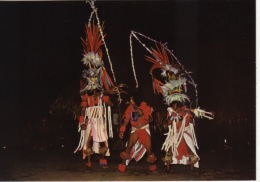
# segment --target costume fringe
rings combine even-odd
[[[109,131],[109,137],[112,138],[113,138],[113,132],[112,121],[111,112],[111,108],[112,107],[108,106],[108,117]]]
[[[178,153],[177,149],[183,136],[186,121],[187,113],[183,118],[181,127],[178,133],[177,132],[176,122],[178,122],[178,119],[175,119],[173,122],[173,124],[168,126],[169,130],[167,134],[166,134],[167,136],[164,143],[163,144],[161,150],[163,150],[168,151],[171,146],[172,148],[173,156],[177,156],[178,154]]]

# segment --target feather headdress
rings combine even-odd
[[[81,40],[84,48],[83,59],[81,60],[86,67],[86,70],[83,70],[83,74],[82,75],[85,80],[85,82],[81,84],[81,92],[92,91],[98,89],[98,90],[102,90],[103,88],[109,92],[112,87],[114,87],[114,83],[113,82],[109,76],[104,66],[104,64],[102,58],[102,52],[101,47],[103,44],[102,37],[100,33],[99,27],[93,23],[92,24],[86,25],[85,34],[86,32],[86,38]],[[103,29],[104,25],[103,23],[102,27],[102,31]]]
[[[182,70],[179,68],[178,64],[174,64],[174,60],[170,54],[169,56],[163,44],[156,44],[155,47],[157,48],[151,50],[151,56],[146,56],[146,60],[147,60],[153,63],[153,64],[150,70],[150,74],[154,77],[152,72],[156,69],[161,69],[161,76],[165,78],[166,79],[164,84],[158,80],[153,78],[153,84],[154,90],[157,90],[157,93],[161,93],[164,97],[165,100],[168,105],[172,102],[176,100],[176,101],[185,102],[187,99],[189,102],[189,97],[182,91],[186,90],[182,88],[186,85],[186,78],[183,78],[180,74]]]
[[[100,48],[103,44],[102,38],[100,34],[99,29],[97,25],[94,25],[94,21],[91,26],[86,25],[85,34],[86,32],[86,40],[82,39],[82,43],[84,48],[84,52],[82,61],[84,65],[92,67],[93,66],[98,67],[102,66],[103,63],[102,58],[102,51]],[[103,27],[102,25],[102,29],[103,31]]]
[[[95,0],[86,0],[87,4],[89,4],[92,10],[85,30],[86,38],[82,40],[82,44],[84,48],[83,55],[82,63],[86,66],[86,70],[83,71],[83,75],[84,80],[80,82],[80,91],[83,95],[84,92],[91,92],[97,89],[101,91],[105,91],[111,94],[117,94],[119,103],[122,101],[120,93],[127,93],[122,88],[127,86],[124,84],[117,84],[115,75],[107,46],[105,40],[105,36],[106,36],[103,32],[104,27],[104,23],[102,24],[99,19],[97,9],[95,6]],[[103,57],[101,46],[104,47],[107,58],[110,65],[110,70],[113,77],[113,82],[108,74],[104,66]],[[93,17],[95,17],[97,24],[94,24]]]
[[[188,77],[190,82],[195,86],[195,90],[197,94],[196,86],[189,74],[180,63],[171,51],[170,52],[166,45],[156,41],[139,33],[132,31],[130,37],[130,41],[132,61],[132,65],[133,65],[132,44],[131,37],[134,36],[145,48],[150,54],[144,57],[146,60],[152,63],[152,65],[149,72],[152,77],[152,81],[153,89],[155,94],[162,94],[166,103],[166,104],[170,105],[169,104],[174,101],[178,101],[183,102],[187,101],[191,102],[187,94],[186,96],[187,88],[186,84],[188,81]],[[136,34],[140,35],[155,43],[154,48],[148,49],[144,43],[140,41]],[[153,73],[158,68],[161,72],[161,78],[155,78]],[[135,71],[133,67],[134,74],[135,76]],[[137,83],[137,78],[136,81]]]
[[[187,83],[191,84],[194,88],[196,96],[196,103],[195,108],[192,112],[198,117],[204,117],[209,119],[213,119],[215,115],[211,112],[207,112],[202,110],[198,107],[198,99],[197,84],[194,83],[193,79],[190,75],[190,72],[187,72],[172,52],[167,48],[166,44],[163,44],[146,36],[142,34],[137,32],[131,31],[130,38],[130,48],[132,64],[134,74],[137,88],[138,84],[134,67],[133,55],[132,44],[132,37],[135,37],[136,39],[150,54],[149,56],[146,56],[146,60],[154,64],[150,67],[150,74],[152,77],[152,82],[154,93],[158,94],[162,94],[167,105],[169,105],[174,101],[178,101],[183,103],[187,101],[191,103],[190,98],[186,95],[187,91]],[[139,35],[155,43],[155,48],[149,49],[144,43],[140,41],[139,37],[136,35]],[[156,68],[161,70],[161,75],[164,79],[164,82],[154,77],[153,72]]]

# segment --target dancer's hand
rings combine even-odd
[[[86,130],[86,124],[85,123],[80,125],[81,129],[82,130]]]

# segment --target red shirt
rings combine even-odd
[[[151,107],[149,106],[144,102],[142,102],[140,106],[138,108],[142,110],[144,115],[142,116],[144,117],[138,117],[137,120],[134,120],[133,116],[133,112],[138,112],[136,107],[136,109],[135,110],[134,105],[129,105],[125,112],[123,116],[123,118],[129,121],[130,121],[132,126],[137,126],[141,123],[144,124],[148,124],[149,122],[149,118],[151,115]]]

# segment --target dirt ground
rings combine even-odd
[[[172,165],[170,173],[164,173],[164,165],[161,159],[163,153],[159,151],[155,151],[159,159],[157,162],[157,171],[153,173],[148,173],[148,165],[145,159],[146,155],[140,162],[131,161],[125,173],[117,172],[117,167],[121,160],[119,157],[119,153],[121,149],[115,148],[111,148],[111,155],[108,159],[109,168],[105,170],[100,168],[98,162],[98,155],[93,155],[93,166],[92,170],[87,170],[85,166],[86,161],[81,158],[81,153],[73,153],[74,148],[70,147],[62,147],[54,149],[48,149],[36,151],[11,148],[1,149],[0,152],[1,156],[0,161],[0,180],[5,181],[9,180],[16,181],[145,181],[168,181],[191,180],[256,180],[255,151],[245,151],[242,153],[236,153],[232,150],[219,152],[213,151],[203,151],[199,152],[200,158],[200,168],[195,170],[194,172],[190,172],[190,167],[181,165]]]

